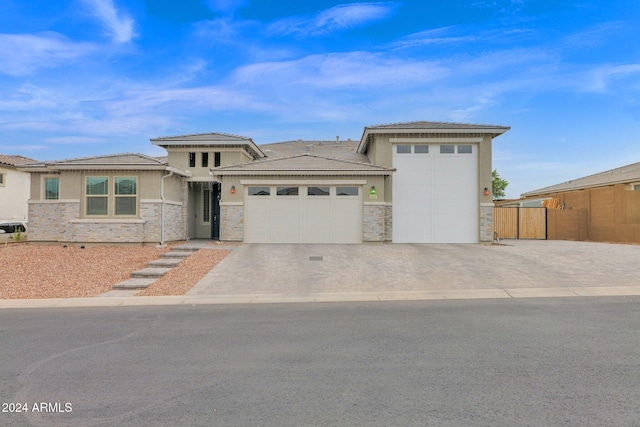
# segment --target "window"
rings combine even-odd
[[[211,190],[205,187],[202,191],[202,223],[210,223],[210,219],[211,197]]]
[[[221,153],[219,152],[215,152],[214,155],[214,167],[219,167],[221,164]]]
[[[472,145],[458,145],[458,154],[471,154],[472,152]]]
[[[455,146],[453,145],[440,145],[440,153],[443,154],[451,154],[455,153]]]
[[[189,167],[195,167],[196,160],[196,156],[195,152],[190,152],[188,153],[189,159]]]
[[[202,153],[201,154],[201,166],[204,167],[208,167],[209,161],[209,153],[204,152]]]
[[[45,188],[45,200],[59,200],[59,178],[55,177],[55,178],[44,178]]]
[[[115,197],[115,215],[136,215],[137,195],[137,177],[117,177],[114,179],[115,189],[114,193]]]
[[[0,186],[5,186],[5,174],[1,173],[0,174]]]
[[[108,215],[108,177],[86,177],[86,215]]]
[[[411,145],[397,145],[396,152],[399,154],[407,154],[411,153]]]
[[[640,191],[640,185],[634,185],[633,187],[634,191]]]
[[[358,196],[358,187],[336,187],[336,195],[339,196]]]
[[[327,196],[330,194],[329,191],[329,187],[308,187],[307,195],[310,196]]]
[[[269,196],[270,194],[270,187],[248,187],[248,195],[251,196]]]
[[[277,187],[277,193],[275,193],[279,196],[297,196],[298,194],[298,187]]]
[[[415,145],[414,148],[414,153],[417,154],[425,154],[429,153],[429,145]]]

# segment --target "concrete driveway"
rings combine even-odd
[[[503,241],[503,245],[451,244],[280,245],[246,244],[240,246],[199,282],[187,295],[234,296],[253,296],[257,300],[268,295],[299,300],[345,300],[347,294],[368,296],[354,299],[417,299],[441,295],[445,297],[513,297],[597,295],[640,295],[640,246],[585,242],[524,240]]]

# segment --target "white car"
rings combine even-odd
[[[27,226],[27,222],[20,220],[0,220],[0,241],[20,240],[26,238]]]

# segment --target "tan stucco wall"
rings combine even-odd
[[[209,168],[214,168],[215,151],[221,153],[220,158],[221,166],[234,165],[251,161],[251,157],[243,150],[239,148],[223,148],[201,147],[183,147],[179,148],[168,148],[168,163],[172,166],[190,171],[194,178],[201,177],[210,178]],[[196,158],[195,167],[189,167],[189,153],[196,153]],[[202,166],[202,159],[201,154],[205,151],[209,156],[207,168]]]

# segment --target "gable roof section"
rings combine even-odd
[[[167,165],[166,159],[152,157],[137,153],[124,153],[120,154],[76,158],[53,161],[38,162],[21,166],[20,168],[32,172],[48,170],[56,171],[63,170],[166,170],[184,176],[191,176],[190,172]]]
[[[375,125],[365,127],[362,137],[358,146],[358,152],[364,153],[370,140],[370,136],[374,134],[460,134],[468,133],[479,134],[487,134],[494,138],[508,131],[511,127],[505,126],[478,124],[473,124],[449,122],[414,121],[409,122]]]
[[[613,169],[551,186],[545,187],[522,194],[521,197],[529,197],[554,193],[559,192],[577,190],[624,183],[640,182],[640,162]]]
[[[265,157],[265,155],[259,147],[255,144],[251,138],[236,135],[221,133],[204,133],[197,134],[174,136],[152,138],[150,141],[154,144],[165,148],[178,146],[187,147],[197,147],[230,146],[232,147],[245,146],[248,152],[256,159]]]
[[[214,175],[222,176],[229,175],[322,175],[389,175],[395,170],[392,169],[366,163],[352,161],[325,157],[313,154],[306,153],[287,157],[273,158],[230,166],[225,166],[211,169]]]
[[[38,161],[28,158],[23,156],[17,155],[6,155],[0,154],[0,164],[11,166],[14,166],[20,164],[33,163]]]

